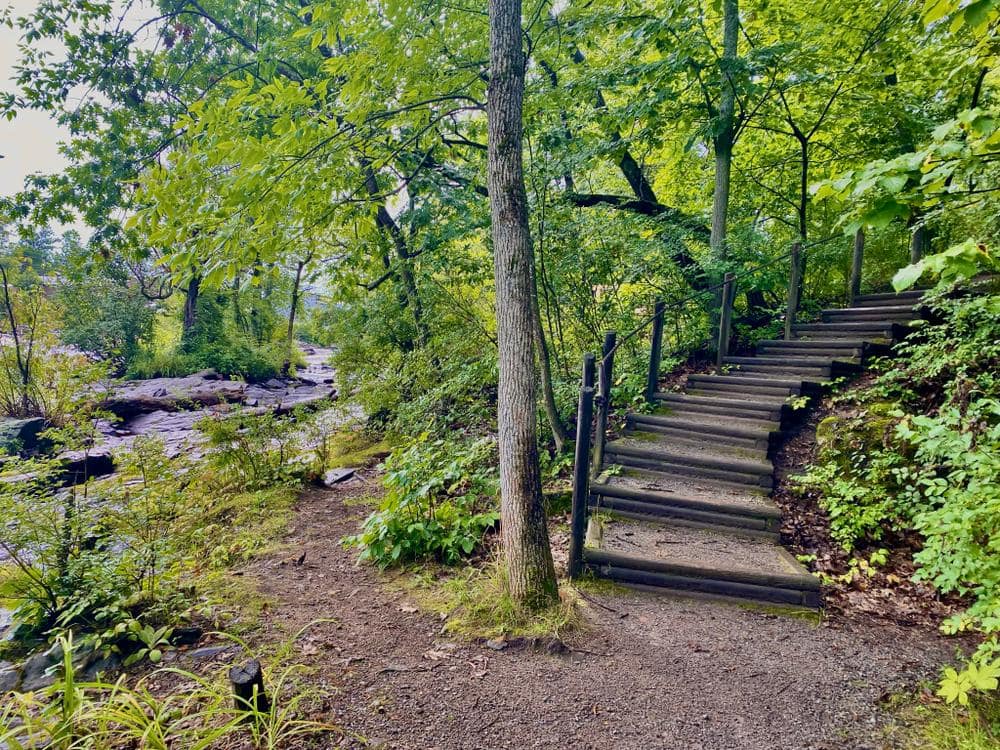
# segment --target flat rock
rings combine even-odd
[[[356,468],[338,468],[327,471],[323,478],[323,484],[329,487],[352,478],[356,473]]]
[[[189,655],[193,660],[206,660],[211,659],[225,652],[230,651],[234,647],[231,645],[222,645],[218,646],[210,646],[197,649],[190,652]]]
[[[179,411],[225,403],[243,402],[247,384],[241,381],[223,380],[212,370],[178,378],[160,378],[124,383],[112,389],[102,401],[101,406],[126,421],[137,416],[158,411]]]

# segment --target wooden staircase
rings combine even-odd
[[[603,446],[603,461],[586,491],[591,530],[580,554],[579,570],[627,584],[816,609],[821,604],[819,583],[780,544],[781,512],[769,497],[775,481],[772,458],[787,429],[805,410],[799,399],[813,400],[829,380],[858,373],[872,356],[886,354],[919,314],[920,291],[862,296],[850,308],[823,310],[820,322],[794,325],[791,340],[761,341],[753,357],[725,357],[717,374],[691,375],[683,392],[653,392],[654,412],[627,414],[624,434]]]

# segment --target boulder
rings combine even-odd
[[[94,446],[88,450],[67,451],[58,456],[63,461],[65,481],[69,484],[79,484],[90,478],[109,475],[115,471],[115,467],[112,449],[108,445]]]
[[[10,453],[17,452],[31,452],[39,447],[39,434],[48,427],[46,420],[42,418],[33,418],[21,419],[1,418],[0,423],[0,450]]]
[[[18,689],[22,692],[31,692],[43,689],[53,684],[60,677],[63,654],[61,646],[56,642],[46,650],[34,654],[26,659],[20,669],[21,683]],[[100,666],[100,671],[110,671],[119,665],[115,657],[103,658],[96,652],[76,643],[73,654],[73,663],[79,679],[85,681],[93,680]],[[92,665],[96,669],[90,669]]]

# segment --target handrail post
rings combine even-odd
[[[658,387],[662,353],[662,340],[666,303],[658,299],[655,304],[655,309],[653,321],[650,357],[645,396],[647,403],[652,404]]]
[[[851,268],[848,293],[848,306],[853,306],[856,298],[860,296],[865,236],[863,228],[858,228],[855,233]]]
[[[724,278],[721,300],[722,309],[721,310],[716,363],[717,367],[721,367],[724,359],[728,355],[728,351],[731,328],[732,310],[734,298],[735,274],[727,271]]]
[[[785,323],[784,340],[791,340],[792,330],[799,305],[799,294],[801,270],[801,242],[795,242],[792,247],[790,258],[790,270]]]
[[[607,331],[605,335],[602,350],[601,366],[598,370],[597,417],[592,470],[595,475],[601,470],[603,463],[606,432],[611,402],[611,389],[613,369],[613,364],[617,335],[616,331]]]
[[[589,500],[591,424],[593,416],[594,392],[594,354],[585,354],[583,362],[583,374],[577,414],[577,422],[571,520],[571,530],[568,567],[568,574],[572,579],[582,573],[584,540],[586,530]]]

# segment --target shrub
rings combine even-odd
[[[386,493],[377,510],[365,520],[361,533],[344,540],[348,545],[362,548],[361,558],[383,567],[423,559],[432,559],[451,564],[472,553],[480,543],[485,532],[497,523],[499,515],[496,509],[497,483],[494,441],[486,438],[467,442],[432,440],[425,434],[407,447],[391,454],[384,464]]]
[[[900,356],[870,388],[848,396],[861,408],[857,414],[821,430],[819,460],[798,481],[819,494],[820,504],[829,511],[832,535],[849,550],[881,539],[889,530],[918,532],[923,547],[913,556],[918,568],[916,579],[931,582],[940,592],[961,594],[970,600],[967,610],[944,624],[945,631],[978,630],[987,636],[969,667],[961,673],[948,673],[941,692],[951,700],[966,698],[969,690],[996,686],[1000,651],[1000,560],[996,540],[1000,538],[1000,361],[1000,294],[988,290],[975,296],[934,299],[933,308],[940,321],[921,328],[897,348]]]
[[[143,346],[149,344],[152,335],[155,307],[135,288],[106,277],[87,276],[68,281],[60,287],[58,297],[63,308],[67,312],[62,322],[60,334],[62,341],[86,352],[98,354],[102,358],[114,362],[122,371],[138,356]]]

